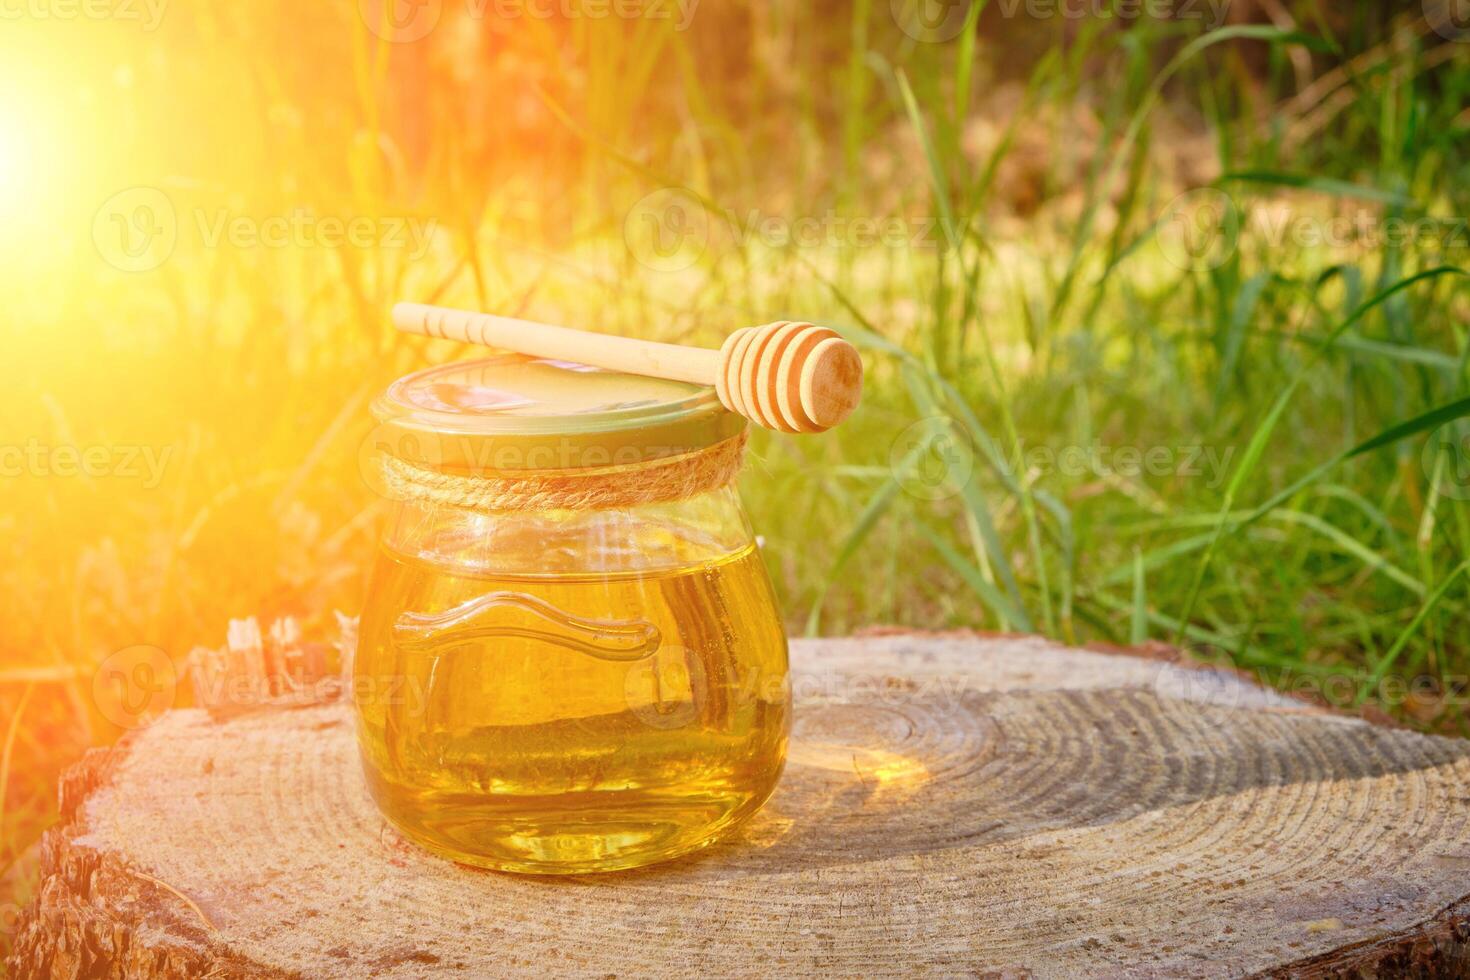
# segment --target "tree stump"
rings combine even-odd
[[[1470,975],[1470,742],[1428,737],[1340,715],[1258,687],[1234,673],[1018,638],[888,635],[792,644],[796,712],[788,767],[773,801],[740,834],[693,857],[640,871],[576,878],[538,878],[471,870],[424,854],[398,837],[379,815],[362,785],[348,706],[339,702],[263,710],[217,721],[201,710],[177,710],[75,768],[63,788],[64,823],[44,841],[44,879],[36,904],[23,915],[9,966],[13,976],[253,977],[993,975],[997,976]]]

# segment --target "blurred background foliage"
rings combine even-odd
[[[96,671],[112,652],[147,643],[180,665],[195,644],[219,644],[229,617],[294,615],[323,636],[336,609],[355,613],[382,509],[359,474],[369,399],[396,375],[471,352],[394,335],[385,314],[397,298],[439,302],[662,339],[713,344],[733,327],[791,317],[833,324],[863,344],[871,372],[864,410],[824,439],[756,438],[742,486],[793,632],[847,632],[873,623],[1040,631],[1070,642],[1168,642],[1346,707],[1365,705],[1424,728],[1463,733],[1470,663],[1467,647],[1470,463],[1466,410],[1470,24],[1457,2],[1402,5],[1285,0],[848,2],[608,0],[335,0],[324,4],[29,0],[0,19],[0,338],[0,737],[0,901],[8,918],[29,887],[32,845],[54,814],[55,774],[86,747],[117,738],[116,691]]]

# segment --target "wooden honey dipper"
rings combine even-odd
[[[585,331],[512,318],[404,302],[392,309],[392,322],[401,331],[510,350],[539,357],[570,361],[627,373],[713,386],[725,408],[768,428],[785,433],[815,433],[825,431],[847,418],[860,402],[863,364],[856,349],[831,329],[800,322],[781,322],[735,330],[718,350],[669,344]]]

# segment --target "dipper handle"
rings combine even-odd
[[[500,316],[411,303],[399,303],[392,310],[392,322],[401,331],[519,352],[539,357],[570,361],[628,373],[713,386],[719,369],[719,351],[646,341]]]
[[[856,408],[862,392],[862,362],[855,348],[830,329],[805,323],[781,322],[735,331],[718,350],[653,342],[492,315],[403,302],[391,311],[395,327],[405,332],[511,350],[540,357],[572,361],[618,371],[714,387],[724,407],[768,428],[789,433],[823,432],[845,419]]]

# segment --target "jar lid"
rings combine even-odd
[[[374,403],[373,412],[380,422],[373,448],[421,466],[482,475],[508,471],[580,469],[632,465],[701,450],[742,433],[747,421],[723,408],[713,388],[604,370],[570,362],[509,354],[480,360],[452,363],[417,372],[395,381]]]

